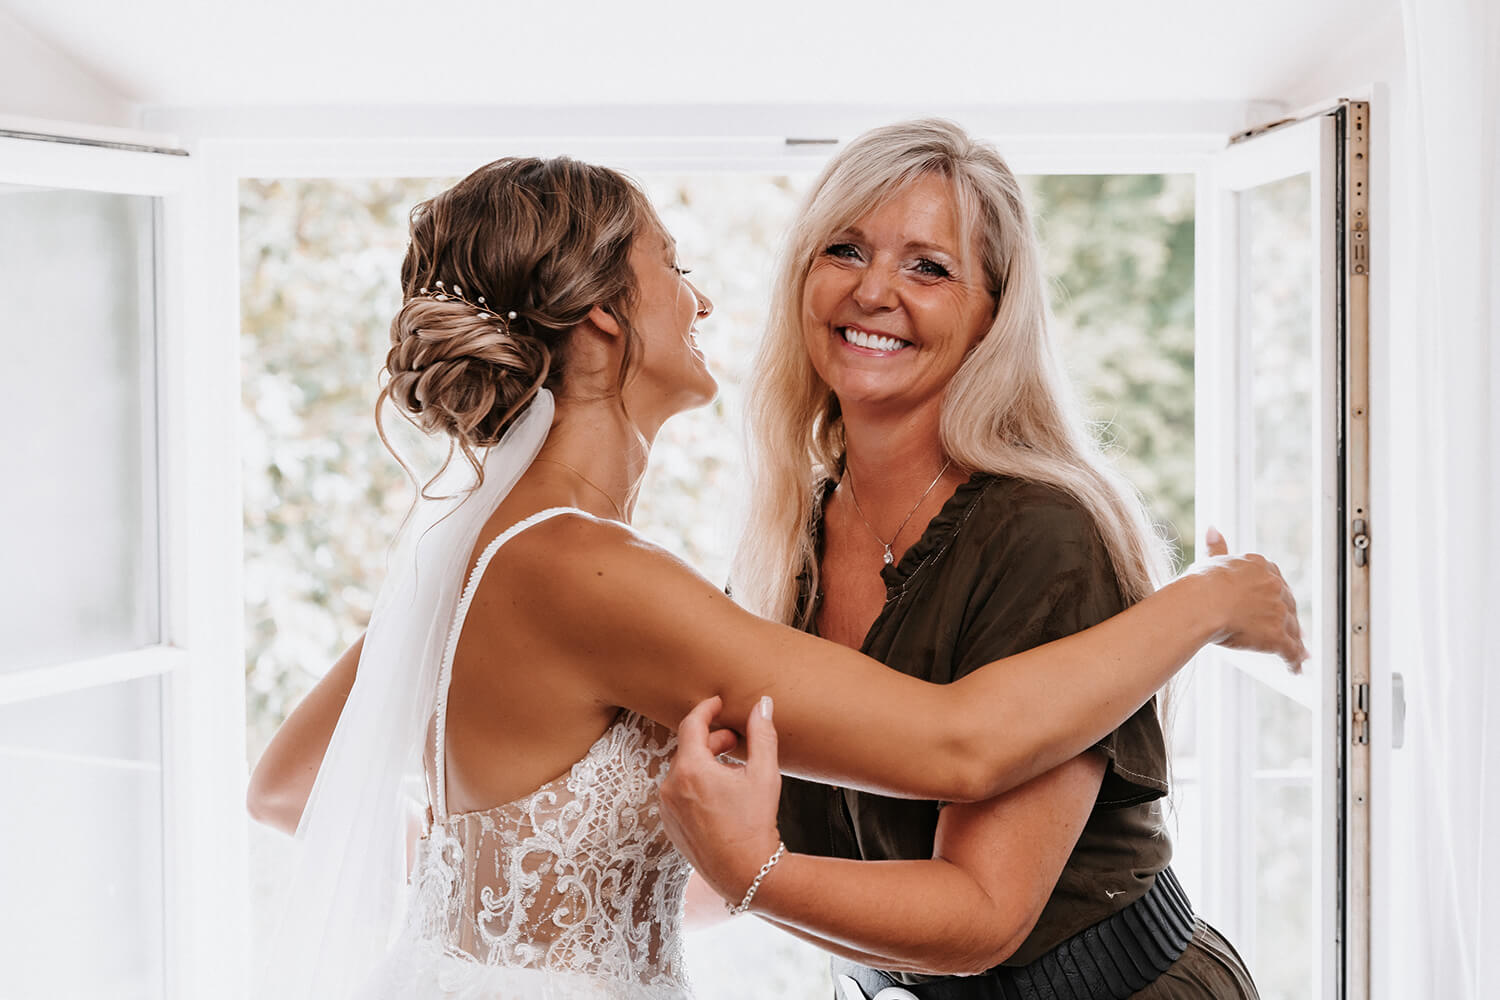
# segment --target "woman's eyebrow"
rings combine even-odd
[[[931,251],[941,253],[947,256],[957,258],[957,254],[947,246],[923,240],[909,240],[904,244],[903,249],[909,251]],[[858,241],[866,241],[867,237],[859,227],[851,225],[836,231],[829,237],[829,241],[835,241],[846,238]]]
[[[914,250],[934,251],[949,256],[954,257],[958,256],[953,251],[944,245],[925,241],[908,241],[905,245],[905,249]]]

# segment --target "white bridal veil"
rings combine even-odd
[[[420,500],[394,543],[388,572],[369,624],[353,687],[336,727],[296,835],[300,850],[285,909],[255,996],[280,1000],[344,1000],[374,968],[398,927],[406,881],[406,819],[410,806],[403,794],[403,777],[418,770],[434,699],[439,667],[479,530],[535,458],[550,429],[554,408],[551,394],[543,388],[484,458],[484,478],[476,490],[469,463],[455,460],[429,492],[444,499]]]

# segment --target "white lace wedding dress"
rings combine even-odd
[[[666,836],[657,796],[676,739],[670,731],[636,714],[624,711],[569,771],[521,799],[479,811],[451,814],[446,809],[444,738],[447,695],[458,636],[477,585],[494,553],[520,531],[569,510],[556,508],[533,515],[500,535],[484,550],[469,579],[453,622],[440,671],[434,720],[433,823],[420,843],[410,882],[406,918],[396,943],[359,993],[361,1000],[597,1000],[681,1000],[689,995],[681,949],[682,899],[691,868]]]

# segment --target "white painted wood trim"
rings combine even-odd
[[[171,646],[155,646],[142,649],[50,665],[27,668],[0,674],[0,704],[8,704],[59,695],[148,676],[168,674],[187,665],[187,653]]]
[[[0,182],[54,189],[73,189],[135,195],[161,196],[181,189],[188,179],[191,169],[190,158],[107,148],[14,138],[0,138]]]

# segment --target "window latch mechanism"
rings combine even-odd
[[[1366,519],[1360,518],[1353,521],[1352,529],[1352,541],[1354,548],[1354,561],[1356,565],[1362,567],[1368,563],[1368,552],[1370,544]]]
[[[1354,686],[1353,708],[1351,718],[1351,737],[1354,744],[1364,745],[1369,743],[1369,721],[1368,717],[1370,688],[1368,682],[1361,682]]]

